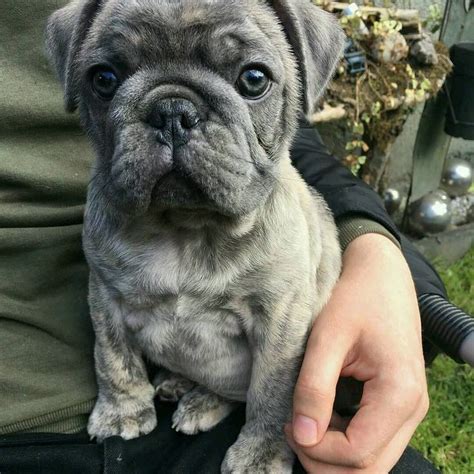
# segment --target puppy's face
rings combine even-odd
[[[49,25],[49,48],[66,89],[69,110],[79,105],[82,121],[96,148],[98,160],[93,186],[97,186],[111,204],[123,212],[134,214],[166,209],[214,212],[228,216],[241,216],[250,212],[264,201],[279,173],[279,161],[288,147],[295,127],[300,96],[301,68],[313,69],[318,86],[304,99],[315,102],[339,58],[338,43],[332,53],[320,51],[330,48],[328,32],[334,27],[321,12],[304,0],[289,2],[269,2],[254,0],[119,0],[97,1],[83,0],[74,2],[53,16]],[[307,51],[307,45],[291,45],[299,58],[291,52],[288,39],[299,35],[309,39],[309,33],[298,17],[307,8],[313,15],[313,30],[319,33],[312,40],[324,39],[325,43],[312,45],[316,52]],[[307,89],[312,78],[302,76],[302,81]],[[342,36],[336,28],[334,36],[338,42]],[[285,32],[284,24],[292,23]]]
[[[270,190],[276,169],[278,149],[288,136],[288,118],[282,112],[290,113],[293,123],[298,92],[296,69],[291,61],[284,38],[275,21],[270,26],[256,22],[258,12],[233,2],[183,2],[118,0],[107,2],[92,26],[80,57],[80,105],[85,124],[99,150],[102,172],[109,178],[108,195],[123,208],[144,210],[151,206],[178,208],[204,208],[228,215],[247,213],[256,207]]]

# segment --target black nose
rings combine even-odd
[[[156,103],[148,117],[147,122],[153,127],[157,129],[157,140],[162,143],[169,146],[178,146],[186,144],[189,140],[191,130],[199,124],[200,120],[199,112],[193,103],[189,100],[178,98],[167,98]]]

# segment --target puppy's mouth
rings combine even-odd
[[[173,168],[158,179],[153,188],[151,196],[151,206],[161,208],[178,208],[183,210],[204,211],[210,210],[210,206],[204,193],[198,186],[194,180],[175,165]]]
[[[157,181],[153,189],[149,211],[153,215],[159,214],[163,218],[169,223],[175,226],[185,229],[194,229],[221,221],[224,217],[221,212],[216,211],[216,206],[211,204],[209,199],[193,180],[186,176],[176,168],[167,173]]]
[[[248,142],[243,131],[237,127],[232,128],[208,119],[205,128],[192,130],[187,141],[179,146],[175,143],[165,144],[156,139],[154,129],[139,122],[127,125],[116,133],[116,144],[111,163],[111,171],[115,203],[127,214],[154,214],[170,211],[186,210],[205,211],[233,218],[246,214],[260,204],[262,197],[258,184],[264,177],[258,170],[251,155]]]

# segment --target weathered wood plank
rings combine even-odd
[[[447,104],[444,95],[440,94],[434,99],[427,102],[420,123],[414,150],[413,163],[413,181],[410,202],[415,201],[432,190],[438,188],[445,160],[450,146],[451,138],[444,131],[445,116]],[[474,9],[467,13],[462,2],[453,2],[450,7],[446,10],[440,39],[449,46],[460,41],[474,41]]]

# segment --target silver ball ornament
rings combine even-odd
[[[400,193],[397,189],[393,188],[387,188],[383,194],[383,198],[385,207],[388,213],[392,214],[399,209],[402,201],[402,198]]]
[[[467,193],[471,185],[472,185],[473,175],[472,167],[469,162],[459,159],[451,159],[446,162],[442,177],[441,186],[451,197],[458,197]]]
[[[447,192],[441,189],[437,189],[430,194],[432,194],[440,199],[441,201],[446,202],[452,202],[451,198],[450,197]]]
[[[451,206],[451,201],[445,192],[438,190],[428,194],[410,205],[409,212],[409,224],[412,231],[419,235],[426,235],[435,234],[446,230],[451,222],[452,215]]]

